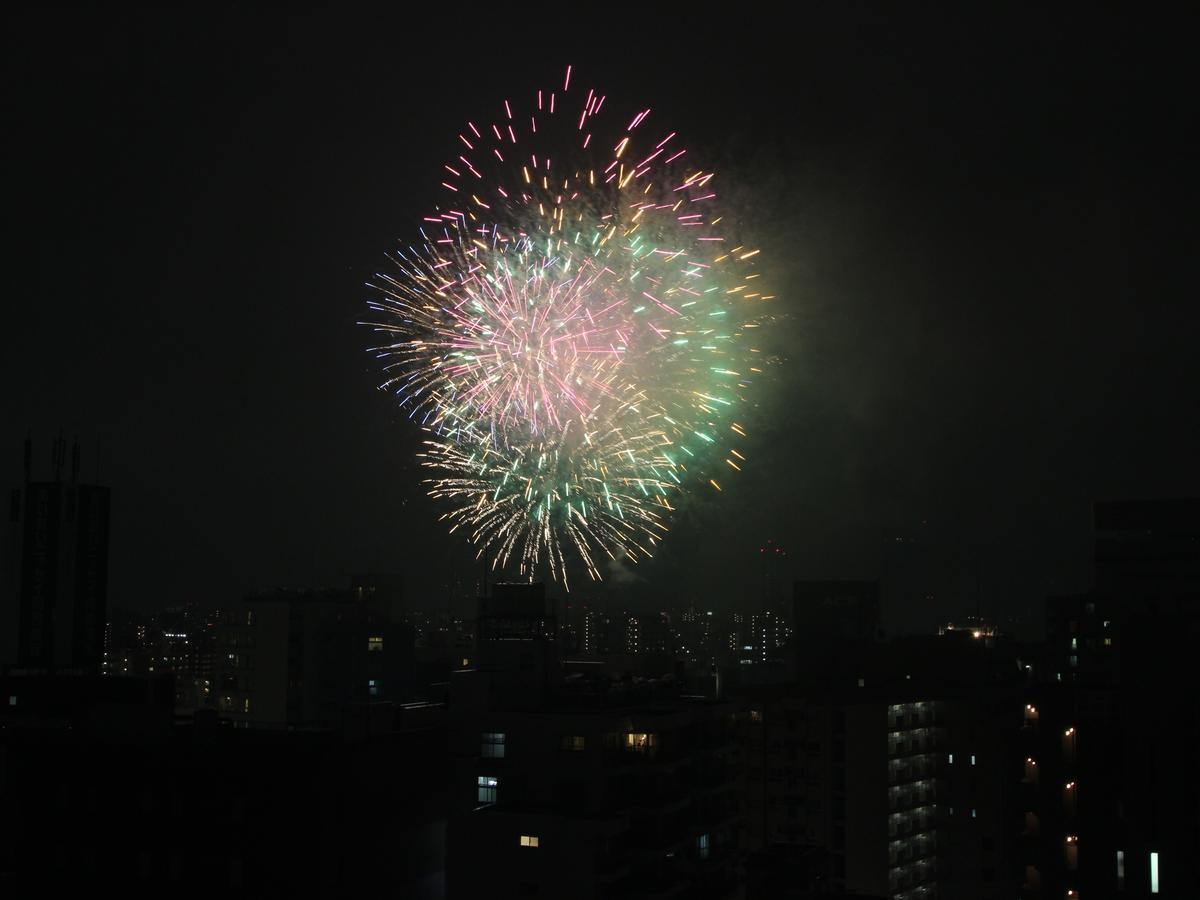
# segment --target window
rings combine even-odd
[[[529,835],[520,835],[520,846],[525,847],[535,848],[539,847],[539,836]]]
[[[497,802],[498,785],[499,779],[493,776],[478,776],[477,781],[477,800],[480,805],[491,805]]]
[[[579,752],[584,750],[585,746],[585,740],[584,736],[576,735],[563,736],[561,743],[561,749],[565,751]]]
[[[1124,890],[1125,874],[1125,856],[1123,850],[1117,850],[1116,855],[1117,870],[1116,873],[1118,890]]]
[[[383,636],[372,636],[368,638],[368,652],[377,652],[383,650]]]
[[[953,765],[954,761],[954,755],[953,753],[949,753],[948,760],[949,764]]]
[[[642,733],[626,733],[624,736],[624,749],[644,753],[648,752],[656,746],[656,737],[654,734]]]
[[[976,764],[976,757],[973,753],[970,758],[970,764],[973,766],[977,765]]]
[[[370,679],[368,682],[368,691],[370,697],[378,697],[380,687],[379,682],[375,679]]]
[[[243,712],[247,714],[251,713],[251,702],[250,698],[244,698],[243,708]]]
[[[708,834],[703,834],[697,837],[697,850],[699,858],[703,860],[709,858],[710,846],[710,839]]]
[[[505,754],[505,733],[483,733],[481,740],[481,756],[493,758],[504,758]]]
[[[14,695],[10,695],[8,699],[9,706],[13,706],[17,705],[17,697]]]
[[[1159,893],[1159,852],[1150,852],[1150,891],[1155,894]]]

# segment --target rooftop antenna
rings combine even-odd
[[[977,555],[976,564],[976,603],[975,616],[977,622],[981,621],[981,555]]]

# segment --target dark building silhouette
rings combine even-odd
[[[25,441],[25,485],[11,492],[8,507],[3,586],[0,648],[6,663],[33,670],[71,670],[97,674],[102,666],[107,606],[108,559],[111,497],[109,487],[80,482],[80,446],[74,444],[68,477],[64,480],[66,441],[60,437],[53,443],[51,480],[33,480],[32,440]]]
[[[1023,817],[1019,872],[1025,897],[1044,898],[1104,896],[1186,898],[1200,895],[1200,781],[1195,764],[1195,746],[1200,737],[1200,712],[1192,694],[1195,649],[1200,638],[1200,500],[1163,500],[1095,503],[1096,589],[1087,595],[1048,599],[1046,656],[1038,683],[1030,687],[1023,709],[1023,766],[1018,793]]]
[[[475,666],[452,673],[450,710],[455,729],[456,785],[447,839],[448,897],[513,896],[560,898],[659,897],[722,897],[732,895],[740,824],[736,786],[738,705],[683,695],[676,679],[586,675],[578,666],[565,675],[556,658],[554,627],[542,585],[496,585],[493,595],[481,603]]]
[[[868,625],[848,630],[835,614],[829,623],[841,656],[832,669],[824,655],[800,653],[795,682],[745,690],[751,706],[745,756],[746,848],[754,862],[755,877],[768,881],[800,866],[813,892],[913,899],[921,897],[1010,898],[1017,896],[1008,872],[1010,808],[1006,781],[1017,724],[1004,722],[1004,712],[1015,704],[1016,660],[993,659],[999,651],[983,640],[960,641],[955,635],[881,643],[871,640]],[[859,591],[825,588],[822,595],[864,596]],[[861,618],[859,604],[853,603],[851,619]],[[809,637],[815,644],[820,632],[810,625]]]
[[[361,576],[350,589],[264,591],[245,598],[240,606],[225,613],[217,629],[212,702],[220,713],[239,725],[250,727],[337,727],[349,705],[406,702],[415,696],[414,628],[396,617],[401,613],[395,591],[373,589]]]
[[[1096,584],[1099,592],[1116,596],[1158,594],[1167,594],[1195,599],[1200,593],[1200,499],[1172,499],[1152,501],[1101,501],[1093,505],[1095,537]]]
[[[188,724],[173,723],[171,677],[0,676],[0,867],[0,896],[79,896],[104,887],[123,896],[348,896],[360,890],[419,900],[442,898],[445,804],[450,791],[444,730],[433,723],[406,723],[400,714],[381,727],[294,731],[232,728],[212,711],[202,711]]]

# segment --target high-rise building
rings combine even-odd
[[[1195,650],[1200,641],[1200,500],[1098,502],[1094,505],[1096,588],[1086,595],[1050,598],[1046,603],[1047,663],[1042,683],[1031,686],[1023,702],[1021,774],[1016,796],[1022,818],[1019,864],[1023,895],[1030,898],[1090,897],[1189,898],[1200,895],[1200,820],[1196,817],[1200,786],[1194,761],[1200,714],[1191,695]]]
[[[110,488],[80,482],[80,448],[75,444],[68,477],[64,479],[66,443],[60,436],[53,445],[51,480],[38,481],[32,478],[32,442],[26,439],[24,488],[12,490],[8,511],[4,588],[0,634],[12,636],[2,639],[3,661],[25,669],[99,673],[103,659],[107,601],[110,504]]]
[[[802,692],[794,688],[764,691],[752,703],[745,747],[746,849],[758,854],[780,844],[817,852],[822,883],[832,892],[907,900],[924,897],[1012,898],[1003,868],[1005,827],[1003,742],[994,739],[994,722],[977,698],[925,694],[916,689],[888,686]]]

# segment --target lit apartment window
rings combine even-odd
[[[710,846],[710,838],[708,834],[703,834],[697,837],[697,850],[699,858],[703,860],[709,858]]]
[[[973,753],[970,758],[970,764],[973,766],[977,765],[976,764],[976,757]]]
[[[1117,850],[1116,855],[1117,869],[1116,873],[1117,879],[1117,886],[1118,890],[1124,890],[1125,874],[1125,855],[1123,850]]]
[[[477,802],[481,805],[490,805],[497,803],[498,783],[498,778],[491,776],[478,776],[477,781]]]
[[[656,746],[656,737],[654,734],[642,733],[626,733],[624,736],[624,749],[645,753]]]
[[[250,698],[244,698],[243,707],[243,712],[247,714],[251,713],[251,702]]]
[[[370,652],[383,651],[383,636],[372,636],[368,638],[368,651]]]
[[[952,765],[954,762],[954,755],[953,753],[949,753],[948,758],[948,763]]]
[[[483,733],[481,737],[481,756],[493,758],[503,758],[505,755],[505,733]]]
[[[369,679],[368,684],[368,692],[370,697],[377,697],[379,694],[380,686],[378,680],[374,679]]]
[[[520,835],[520,846],[525,847],[537,848],[539,845],[539,836],[529,835]]]
[[[1151,893],[1155,894],[1159,893],[1159,852],[1150,852],[1150,889]]]
[[[578,735],[570,735],[562,737],[561,750],[577,752],[583,751],[585,747],[585,740],[584,736]]]

